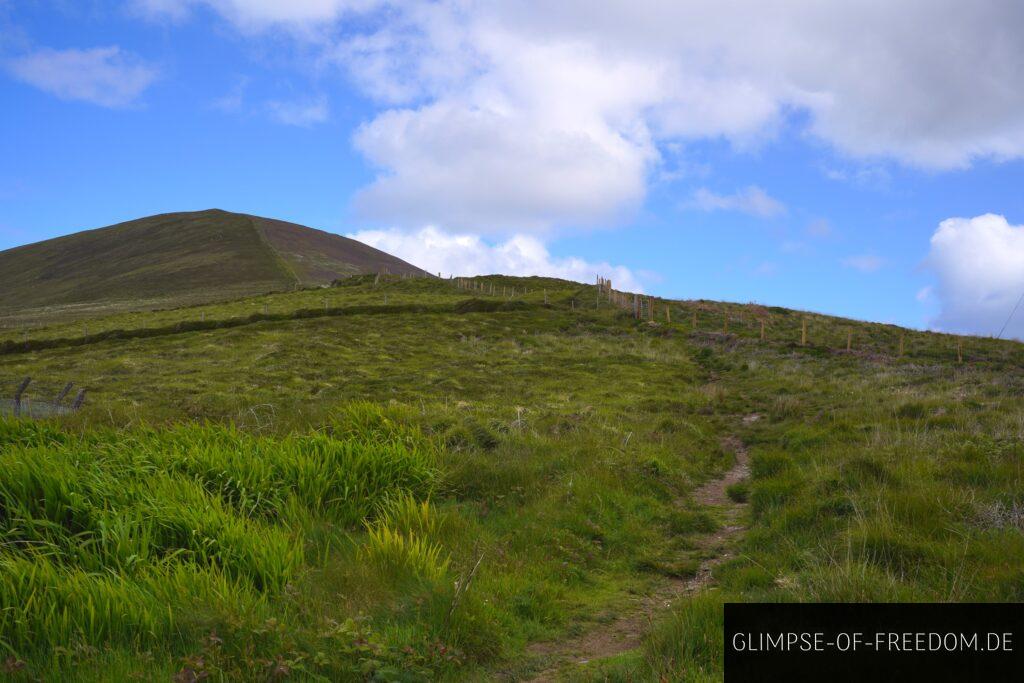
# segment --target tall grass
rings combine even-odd
[[[363,549],[363,557],[383,575],[388,578],[401,580],[409,576],[428,581],[438,582],[446,576],[450,560],[440,545],[430,541],[428,537],[411,531],[405,532],[397,530],[385,524],[375,524],[368,527],[368,540]]]
[[[16,651],[43,643],[57,645],[83,635],[92,644],[116,641],[138,645],[164,638],[189,619],[196,604],[212,612],[245,614],[279,591],[304,568],[304,523],[313,518],[352,527],[381,510],[417,510],[418,500],[428,496],[437,474],[433,446],[421,436],[392,428],[394,439],[366,431],[366,424],[382,424],[367,406],[359,406],[360,421],[336,432],[345,438],[318,433],[274,439],[243,434],[230,427],[190,425],[168,429],[96,430],[78,436],[46,425],[0,420],[0,647]],[[429,547],[403,536],[411,553],[420,553],[441,570],[445,565]]]

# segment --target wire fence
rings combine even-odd
[[[46,381],[34,383],[31,377],[26,377],[16,382],[0,382],[0,390],[4,394],[0,399],[0,415],[39,419],[72,414],[81,408],[86,398],[86,391],[83,387],[74,393],[74,382],[59,383]]]

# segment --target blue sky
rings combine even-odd
[[[666,296],[753,301],[950,331],[996,333],[1024,287],[1024,52],[1018,39],[1024,16],[1013,2],[866,2],[820,7],[824,3],[793,2],[769,12],[756,2],[609,2],[599,14],[587,3],[389,2],[385,0],[156,0],[0,2],[0,249],[161,212],[215,207],[280,218],[357,237],[435,271],[541,273],[586,279],[599,272],[624,285]],[[1023,320],[1011,323],[1010,334],[1024,335]]]

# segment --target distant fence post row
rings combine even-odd
[[[621,292],[614,289],[611,280],[598,275],[596,285],[599,299],[603,296],[608,302],[630,312],[634,319],[653,321],[659,317],[658,302],[652,297],[634,293]],[[730,315],[728,306],[724,305],[717,307],[699,303],[695,303],[692,310],[690,326],[693,331],[699,331],[698,314],[701,310],[712,314],[720,308],[722,323],[721,332],[725,335],[729,334]],[[767,310],[757,307],[760,311],[754,315],[759,328],[758,339],[763,342],[768,341],[768,329],[770,325],[771,315]],[[799,346],[809,346],[808,316],[802,316],[800,321]],[[901,330],[897,336],[896,355],[902,358],[905,354],[905,332]],[[846,352],[854,351],[854,334],[852,329],[847,329]],[[665,323],[672,323],[672,305],[666,301],[663,305]],[[956,341],[956,361],[960,364],[964,363],[962,339]]]
[[[475,279],[458,277],[454,279],[457,288],[479,292],[485,295],[498,296],[509,299],[524,295],[529,293],[529,288],[518,289],[514,287],[502,286],[498,289],[494,283],[482,282]],[[546,290],[543,290],[544,304],[548,303]]]
[[[636,293],[625,292],[614,289],[611,279],[597,275],[595,279],[595,307],[599,309],[602,301],[626,311],[636,320],[653,322],[662,317],[666,323],[672,323],[672,303],[660,302],[653,297]],[[500,295],[507,298],[529,293],[528,289],[519,290],[502,286],[499,290],[493,282],[480,281],[475,278],[453,277],[456,287],[486,295]],[[695,332],[699,331],[699,312],[721,316],[721,335],[730,335],[730,321],[737,319],[730,312],[728,304],[717,306],[694,301],[691,312],[690,329]],[[759,306],[755,306],[754,318],[758,327],[757,337],[760,342],[767,342],[772,317],[769,311]],[[800,317],[799,346],[806,347],[810,344],[808,315]],[[903,357],[906,351],[905,332],[901,330],[898,334],[894,351],[898,357]],[[845,351],[850,353],[854,352],[854,331],[847,328]],[[956,345],[956,363],[964,363],[962,340],[957,340]],[[543,290],[543,302],[549,304],[547,290]],[[570,302],[570,309],[576,311],[576,302],[574,297]],[[746,316],[740,316],[738,320],[742,323]]]

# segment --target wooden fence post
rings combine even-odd
[[[670,306],[666,306],[666,321],[667,323],[671,323],[671,308]]]
[[[899,351],[898,353],[901,358],[904,354],[904,334],[905,333],[901,332],[899,338]]]
[[[14,394],[14,400],[13,413],[15,417],[20,416],[21,408],[21,399],[24,392],[31,381],[31,377],[25,377],[19,385]]]
[[[692,327],[693,331],[696,331],[698,326],[698,321],[697,310],[698,309],[694,308],[692,314]]]
[[[729,322],[727,309],[723,308],[723,334],[728,334],[728,324]]]
[[[847,352],[850,352],[852,349],[852,330],[848,330],[847,344],[846,347]]]
[[[54,403],[59,405],[68,394],[73,386],[73,382],[67,382],[63,388],[54,399]]]
[[[957,347],[957,362],[962,364],[963,360],[962,351],[962,342],[958,340]]]
[[[78,393],[72,405],[72,410],[76,411],[80,409],[84,401],[86,393],[86,389],[82,388]]]
[[[801,346],[806,346],[807,342],[807,323],[806,318],[802,318],[801,337]]]
[[[765,321],[762,317],[760,320],[760,339],[762,342],[765,341],[766,337],[765,325]]]

